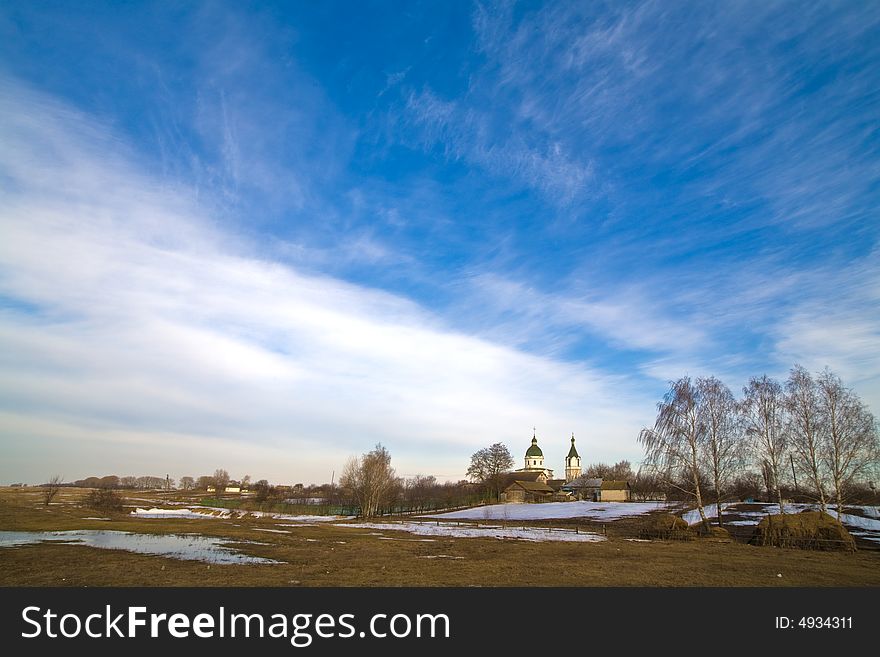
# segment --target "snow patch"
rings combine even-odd
[[[416,558],[433,559],[463,559],[466,557],[460,556],[456,556],[441,554],[436,555],[421,555]]]
[[[147,509],[137,508],[130,514],[142,518],[157,518],[226,519],[232,517],[250,516],[256,518],[266,518],[306,524],[325,522],[334,522],[354,518],[354,516],[329,516],[307,515],[293,515],[256,511],[234,510],[200,506],[191,506],[187,508],[177,509],[155,508]]]
[[[533,504],[500,504],[477,507],[446,513],[422,516],[429,518],[483,520],[508,520],[512,521],[529,520],[577,518],[582,517],[597,520],[613,521],[622,518],[646,514],[655,511],[681,507],[679,503],[657,502],[597,502],[575,501],[573,502],[553,502]]]
[[[403,522],[399,523],[357,523],[333,525],[337,527],[357,528],[387,531],[403,531],[418,535],[437,536],[459,538],[490,538],[522,540],[536,542],[554,541],[575,542],[597,542],[607,540],[604,536],[598,534],[558,530],[552,531],[539,528],[503,528],[479,525],[473,526],[461,526],[450,523],[428,523]]]
[[[724,503],[721,508],[730,510],[732,515],[745,516],[745,519],[724,521],[728,524],[738,526],[756,525],[767,515],[775,515],[780,513],[778,504],[764,504],[761,511],[737,511],[738,503]],[[880,533],[880,521],[872,518],[843,513],[839,516],[841,523],[849,527]],[[794,514],[807,510],[818,510],[819,506],[814,504],[793,503],[795,504],[783,504],[785,513]],[[698,510],[694,509],[683,514],[682,518],[691,525],[701,522]],[[704,507],[706,518],[717,518],[717,508],[715,504]],[[876,507],[858,507],[870,515],[873,509],[876,513]],[[835,517],[835,505],[828,505],[829,514]]]

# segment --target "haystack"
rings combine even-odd
[[[710,527],[707,534],[700,524],[701,535],[719,542],[730,542],[733,540],[728,530],[722,527],[716,526],[714,525]]]
[[[818,511],[806,511],[795,514],[767,515],[758,525],[751,541],[752,544],[818,550],[834,550],[855,551],[856,547],[854,539],[838,520],[826,513]]]
[[[686,521],[679,517],[668,513],[662,513],[658,514],[653,514],[644,519],[639,526],[639,538],[669,539],[680,540],[692,540],[694,536]]]

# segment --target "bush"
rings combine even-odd
[[[648,538],[680,540],[692,540],[694,536],[687,523],[681,517],[666,513],[652,515],[642,521],[639,527],[639,538]]]
[[[837,550],[856,551],[855,541],[839,521],[828,514],[818,511],[807,511],[796,514],[769,515],[760,522],[751,541],[752,544],[815,550]]]
[[[86,506],[93,509],[105,512],[121,512],[123,509],[123,499],[121,495],[113,489],[105,488],[93,489],[86,498]]]

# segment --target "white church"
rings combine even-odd
[[[575,447],[575,437],[571,435],[571,445],[565,461],[565,479],[555,479],[552,469],[546,467],[543,452],[539,445],[534,431],[531,443],[525,454],[524,467],[507,475],[500,497],[500,502],[566,501],[572,499],[571,494],[561,489],[565,484],[581,476],[581,459]]]
[[[575,438],[573,433],[570,440],[571,444],[565,460],[564,479],[554,479],[553,470],[546,467],[543,452],[539,446],[536,435],[533,431],[532,443],[525,453],[524,467],[507,474],[502,485],[499,500],[503,503],[557,501],[571,501],[577,499],[584,499],[592,501],[630,501],[630,489],[629,482],[582,478],[581,458],[575,446]]]

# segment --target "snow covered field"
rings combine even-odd
[[[598,534],[563,530],[550,531],[538,528],[505,528],[487,525],[473,525],[465,526],[452,523],[438,523],[401,522],[399,523],[356,523],[335,525],[335,527],[368,529],[376,531],[403,531],[417,535],[456,538],[484,538],[511,539],[538,542],[555,541],[578,542],[597,542],[606,540],[604,536]]]
[[[190,506],[189,508],[175,509],[155,508],[147,509],[137,508],[130,514],[140,518],[151,518],[218,519],[224,519],[246,515],[257,517],[291,521],[306,524],[324,522],[333,522],[346,519],[352,519],[352,516],[292,515],[254,511],[240,511],[197,506]]]
[[[615,521],[621,518],[646,514],[653,511],[669,511],[680,507],[680,503],[654,502],[614,502],[606,503],[578,501],[534,504],[501,504],[477,507],[452,512],[423,516],[430,518],[472,520],[507,520],[511,521],[528,520],[578,518],[582,517],[597,520]]]

